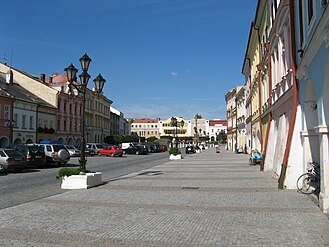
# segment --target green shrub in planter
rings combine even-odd
[[[61,168],[59,171],[57,177],[56,175],[56,179],[60,179],[66,176],[77,175],[79,175],[80,171],[80,168]]]
[[[181,154],[181,153],[180,149],[179,149],[175,147],[169,149],[169,154],[176,155]]]

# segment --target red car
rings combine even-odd
[[[123,155],[123,151],[120,147],[113,145],[109,146],[105,146],[104,148],[97,151],[97,154],[101,156],[102,155],[104,155],[114,157],[122,157]]]
[[[160,145],[160,151],[163,152],[167,151],[167,146],[165,145]]]

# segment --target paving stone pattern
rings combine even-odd
[[[218,155],[213,148],[198,154],[190,155],[181,160],[172,161],[140,172],[128,175],[104,185],[86,190],[73,190],[62,194],[0,210],[0,246],[106,246],[231,246],[329,246],[329,221],[327,216],[322,213],[310,197],[293,191],[277,190],[277,180],[272,178],[270,172],[259,172],[259,166],[248,166],[248,155],[234,153],[223,150]]]

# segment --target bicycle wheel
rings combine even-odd
[[[305,173],[298,178],[297,183],[297,187],[298,191],[304,194],[311,194],[318,190],[319,184],[319,183],[318,179],[314,176],[308,173]]]

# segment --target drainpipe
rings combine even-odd
[[[266,156],[268,141],[269,137],[269,133],[272,119],[272,112],[271,108],[272,102],[271,94],[272,90],[271,68],[271,57],[269,49],[270,45],[270,44],[268,41],[265,45],[266,50],[267,52],[268,72],[268,76],[269,94],[268,103],[269,111],[268,115],[267,126],[264,144],[263,156],[262,158],[263,162],[263,166],[261,167],[261,171],[265,170],[264,169],[264,163]]]
[[[252,140],[252,92],[251,75],[251,62],[249,57],[245,58],[248,59],[249,63],[249,90],[250,104],[249,102],[250,106],[250,118],[251,116],[250,123],[250,153],[252,156],[252,151],[251,153],[253,143]]]
[[[255,22],[253,26],[256,31],[257,31],[258,41],[258,47],[259,59],[260,61],[258,65],[257,64],[258,76],[258,98],[259,102],[258,105],[259,119],[260,137],[261,152],[263,152],[262,145],[263,141],[262,136],[263,136],[261,116],[261,89],[260,85],[261,81],[261,67],[262,63],[261,58],[262,60],[261,47],[261,38],[259,33],[260,29],[255,26]]]
[[[236,126],[236,136],[235,140],[236,138],[235,146],[236,150],[235,151],[237,154],[238,146],[238,120],[237,122],[238,114],[237,100],[236,96],[238,95],[236,93],[235,98],[235,110],[236,108],[235,113],[235,118],[236,118],[235,120],[236,124],[235,122]]]
[[[261,112],[261,85],[260,87],[261,79],[261,69],[262,65],[261,62],[257,65],[258,75],[258,102],[259,100],[258,107],[259,120],[260,136],[260,148],[262,153],[263,151],[262,145],[263,141],[262,125]]]
[[[286,146],[282,164],[281,167],[281,173],[278,182],[278,188],[283,190],[284,186],[284,182],[286,174],[287,166],[288,159],[291,146],[292,139],[294,128],[297,113],[298,99],[298,89],[296,77],[296,59],[295,54],[292,54],[291,59],[292,68],[293,90],[293,106],[291,116],[291,120],[289,124],[289,129],[288,133]],[[290,9],[289,7],[290,14],[291,30],[290,34],[291,36],[291,41],[292,51],[293,53],[296,49],[294,32],[295,34],[294,12],[294,2],[295,1],[291,0],[289,1],[290,5]]]

